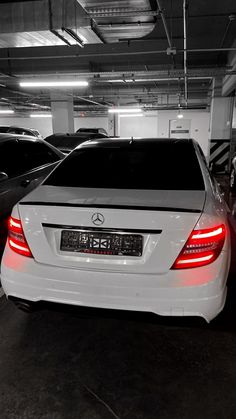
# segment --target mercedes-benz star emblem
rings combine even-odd
[[[103,224],[105,220],[104,216],[100,213],[94,213],[92,216],[92,220],[93,224],[99,226]]]

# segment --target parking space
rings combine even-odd
[[[153,419],[164,419],[235,418],[236,407],[235,392],[236,360],[236,268],[235,251],[233,257],[229,280],[229,290],[225,310],[209,324],[199,319],[164,318],[155,315],[118,311],[75,308],[61,305],[45,305],[43,310],[28,314],[19,311],[11,302],[1,299],[0,348],[1,376],[0,386],[1,400],[1,419],[29,419],[34,418],[49,419],[108,419],[112,418]],[[227,180],[221,179],[223,186],[227,185]],[[230,194],[231,206],[235,197]]]
[[[234,418],[236,409],[235,392],[234,388],[236,369],[236,310],[235,299],[236,287],[231,287],[226,307],[223,313],[209,325],[191,320],[186,322],[170,320],[148,316],[112,313],[104,314],[99,311],[92,317],[82,316],[79,309],[64,311],[62,306],[57,311],[45,310],[29,315],[19,311],[10,303],[1,302],[0,350],[1,366],[1,418],[41,418],[45,419],[78,418],[88,419],[99,418],[176,418],[226,418]]]

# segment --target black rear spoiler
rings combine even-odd
[[[69,207],[87,208],[102,209],[110,209],[133,210],[156,211],[177,212],[196,213],[200,213],[203,211],[198,209],[194,209],[174,207],[149,206],[137,205],[138,206],[132,205],[125,205],[103,204],[79,204],[67,203],[53,202],[31,201],[24,201],[19,203],[19,205],[30,206],[46,206]]]

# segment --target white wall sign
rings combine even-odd
[[[185,119],[177,120],[179,119],[169,120],[169,137],[172,138],[190,138],[190,134],[191,120],[189,119]]]

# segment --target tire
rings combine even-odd
[[[236,173],[234,168],[232,168],[230,174],[230,190],[232,191],[236,191]]]

